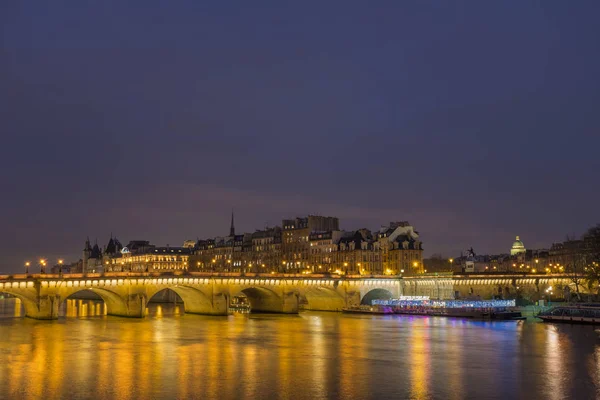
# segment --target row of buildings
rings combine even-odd
[[[96,243],[92,246],[88,238],[85,244],[82,259],[74,264],[54,267],[64,272],[114,272],[127,271],[140,272],[199,271],[210,272],[303,273],[326,273],[362,275],[384,275],[417,274],[423,272],[423,248],[417,231],[406,221],[392,222],[376,231],[361,229],[354,231],[340,231],[338,218],[310,215],[306,217],[282,220],[282,225],[237,235],[232,214],[229,235],[194,241],[185,241],[182,247],[158,247],[147,241],[131,241],[125,246],[113,235],[102,249]]]
[[[283,220],[281,226],[238,235],[232,223],[229,236],[198,241],[194,255],[191,259],[190,269],[202,271],[259,272],[356,274],[375,275],[384,274],[393,275],[419,273],[423,272],[422,256],[423,250],[418,232],[407,222],[392,222],[375,232],[365,229],[350,231],[339,230],[339,218],[316,216],[311,215],[307,217]]]
[[[424,261],[425,269],[431,272],[451,271],[456,272],[512,272],[547,273],[583,272],[588,265],[598,261],[600,254],[600,226],[589,229],[580,239],[568,239],[563,242],[553,243],[549,249],[527,249],[518,235],[507,253],[496,255],[486,255],[476,254],[472,248],[456,258],[445,259],[433,257]]]

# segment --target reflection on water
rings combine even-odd
[[[25,315],[24,307],[20,299],[16,298],[8,297],[10,298],[0,298],[0,318],[8,318],[21,317]]]
[[[232,315],[228,317],[211,317],[184,314],[182,305],[150,304],[146,319],[130,319],[104,316],[106,309],[101,302],[86,300],[68,300],[61,309],[64,316],[56,321],[38,321],[25,318],[1,318],[0,323],[0,398],[57,399],[61,398],[136,399],[140,398],[303,399],[341,398],[346,399],[386,398],[443,399],[483,398],[578,399],[596,398],[600,377],[600,351],[594,327],[515,322],[482,322],[426,317],[350,315],[310,312],[298,315]],[[21,305],[14,299],[0,300],[0,311],[4,317],[14,317]]]
[[[68,299],[63,302],[59,308],[59,316],[72,317],[92,317],[105,316],[107,311],[106,306],[103,301],[76,299]]]

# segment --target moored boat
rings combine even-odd
[[[581,323],[588,324],[600,324],[600,305],[596,304],[583,304],[577,305],[556,306],[541,312],[535,316],[545,322]]]
[[[426,300],[420,299],[416,300],[396,299],[389,300],[375,300],[373,304],[380,305],[386,305],[392,307],[396,314],[435,316],[492,320],[521,320],[527,318],[522,316],[521,312],[514,310],[515,304],[515,300]]]
[[[376,305],[361,305],[361,306],[342,308],[342,312],[345,313],[371,314],[393,314],[394,312],[392,308],[388,306]]]

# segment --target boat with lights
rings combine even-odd
[[[600,324],[600,304],[589,304],[585,304],[573,305],[555,306],[541,312],[535,316],[545,322],[577,323],[580,324]]]
[[[342,308],[342,313],[368,314],[394,314],[394,310],[391,307],[383,305],[359,305],[361,306]]]
[[[433,300],[420,298],[418,299],[405,299],[373,300],[373,305],[387,306],[392,307],[395,314],[430,316],[435,316],[461,318],[492,320],[523,320],[527,318],[522,316],[521,312],[514,309],[515,305],[515,300]]]

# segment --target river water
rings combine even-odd
[[[600,393],[600,342],[593,326],[543,324],[531,321],[509,322],[484,322],[431,317],[348,315],[333,313],[305,312],[295,316],[258,314],[212,317],[183,314],[181,307],[171,304],[151,305],[146,319],[129,319],[104,316],[104,304],[93,301],[69,300],[61,312],[65,316],[56,321],[39,321],[21,317],[22,309],[17,299],[3,299],[0,306],[0,399],[349,399],[595,399]]]

